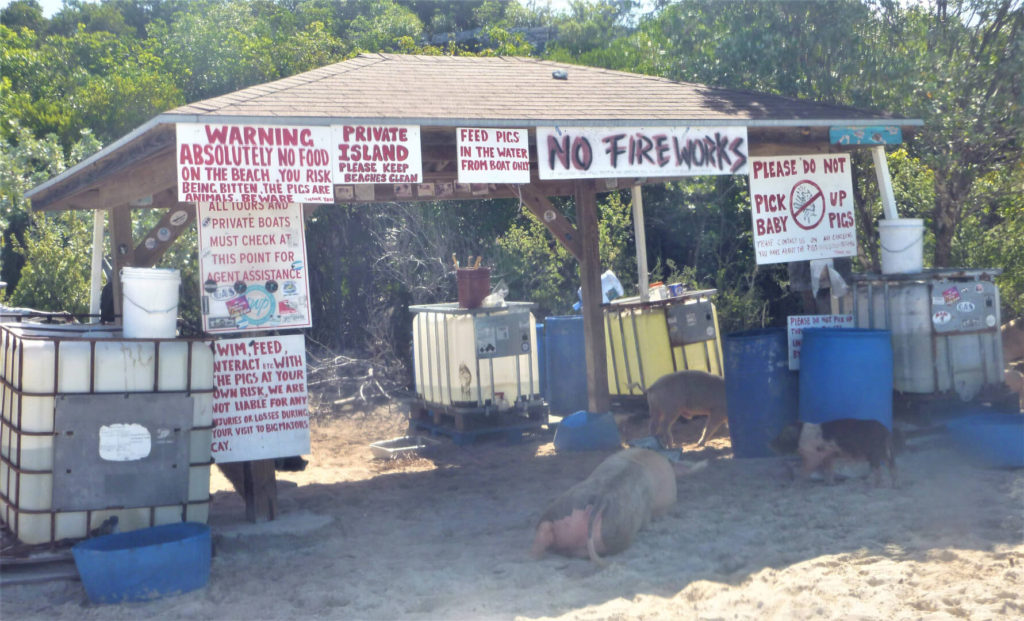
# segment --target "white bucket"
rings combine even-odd
[[[128,338],[176,338],[177,312],[179,298],[180,275],[178,269],[140,268],[124,267],[121,271],[121,278],[123,298],[123,337]]]
[[[881,255],[881,270],[883,274],[918,273],[923,270],[923,247],[924,227],[922,219],[912,218],[903,219],[879,219],[879,228]]]

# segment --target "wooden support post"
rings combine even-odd
[[[609,397],[607,381],[607,363],[601,306],[602,300],[598,221],[595,185],[593,179],[575,181],[575,198],[578,226],[581,235],[582,255],[580,262],[583,325],[585,348],[586,373],[588,389],[588,411],[596,413],[609,412]]]
[[[886,219],[898,219],[898,216],[884,145],[871,146],[871,152],[875,169],[877,181],[881,197],[883,212]]]
[[[276,475],[273,458],[268,460],[248,461],[243,463],[244,481],[244,495],[246,510],[246,518],[251,522],[264,522],[276,519],[277,510]]]
[[[640,301],[645,302],[649,301],[648,272],[648,266],[646,250],[645,228],[642,195],[642,188],[641,184],[634,184],[632,188],[631,198],[635,237],[638,274],[638,284]]]
[[[99,315],[101,310],[102,276],[102,270],[104,250],[103,244],[105,228],[105,210],[94,210],[93,227],[92,258],[90,272],[90,307],[89,311],[91,315]],[[90,318],[90,323],[99,322],[99,318]]]
[[[121,267],[134,267],[134,244],[132,240],[132,233],[131,210],[129,206],[126,205],[109,210],[109,216],[111,232],[111,251],[113,259],[112,272],[112,289],[115,315],[123,316],[122,299],[123,301],[120,274]]]

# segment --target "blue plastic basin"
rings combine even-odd
[[[76,544],[72,551],[80,577],[90,600],[96,603],[117,603],[129,601],[145,601],[197,589],[206,585],[209,579],[211,554],[210,528],[205,524],[190,522],[182,522],[92,538]]]
[[[993,467],[1024,467],[1024,415],[986,412],[967,416],[948,422],[947,428],[953,440],[962,451]]]
[[[575,451],[613,449],[621,446],[621,439],[617,426],[611,413],[592,413],[585,411],[578,411],[562,419],[556,430],[553,442],[557,451]]]

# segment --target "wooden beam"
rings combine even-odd
[[[134,251],[135,267],[150,267],[154,266],[179,237],[195,219],[196,209],[192,203],[181,203],[173,207],[168,208],[154,228],[145,235]]]
[[[598,221],[595,182],[589,179],[576,181],[575,199],[582,246],[582,257],[580,261],[580,274],[582,294],[582,307],[586,370],[588,390],[588,411],[598,413],[609,412],[609,395],[607,381],[607,364],[601,304],[602,300]]]
[[[111,243],[111,249],[113,260],[111,280],[115,315],[123,316],[122,299],[122,289],[120,275],[121,268],[134,266],[134,245],[132,239],[131,209],[127,206],[110,209],[108,219],[110,223]]]
[[[40,204],[33,201],[33,208],[41,211],[77,209],[88,210],[105,209],[127,205],[134,201],[150,197],[177,186],[177,174],[173,148],[156,157],[152,157],[131,168],[105,178],[102,184],[84,188],[75,193],[67,195],[57,201]]]
[[[170,159],[172,172],[176,172],[174,153],[176,138],[175,124],[166,124],[147,132],[136,140],[86,168],[65,181],[31,196],[33,210],[65,210],[79,208],[70,205],[66,202],[70,197],[78,195],[91,189],[110,185],[112,176],[124,177],[118,173],[131,173],[139,163],[165,152]],[[117,206],[116,204],[105,204],[86,208],[97,209],[104,209]],[[125,203],[140,197],[136,196]]]
[[[538,220],[545,225],[556,239],[579,261],[583,261],[583,251],[580,234],[575,227],[557,207],[552,204],[548,198],[538,193],[529,184],[520,186],[509,186],[513,191],[517,187],[521,195],[523,203]]]

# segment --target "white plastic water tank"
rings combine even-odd
[[[52,326],[26,323],[0,325],[0,404],[2,408],[2,425],[0,429],[0,516],[20,541],[30,544],[50,542],[65,538],[82,538],[113,514],[118,516],[121,531],[183,520],[206,522],[209,509],[210,444],[212,427],[213,354],[208,342],[189,340],[124,340],[117,329],[98,326]],[[60,395],[111,393],[180,393],[191,394],[193,408],[189,433],[188,503],[115,509],[99,506],[87,511],[53,511],[54,435],[56,398]]]
[[[927,270],[919,274],[856,275],[854,279],[854,315],[857,328],[890,329],[893,348],[894,375],[893,386],[896,391],[913,394],[933,394],[954,393],[963,401],[970,401],[987,386],[1001,386],[1003,374],[999,327],[999,305],[998,290],[988,277],[994,270],[945,270]]]
[[[539,365],[536,346],[536,322],[526,303],[508,303],[505,308],[463,310],[452,304],[445,304],[410,307],[415,314],[413,322],[414,372],[417,393],[424,401],[442,405],[461,405],[469,407],[492,406],[499,410],[511,408],[519,398],[532,399],[539,398]],[[496,345],[497,351],[490,351],[490,345]]]

